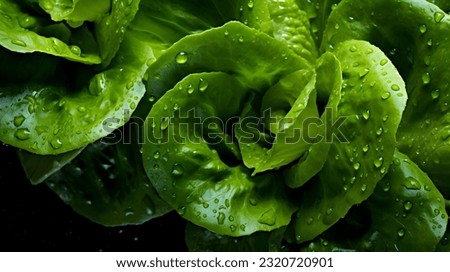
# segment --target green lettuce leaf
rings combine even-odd
[[[444,235],[448,219],[444,199],[427,175],[413,162],[405,155],[396,151],[389,171],[379,183],[370,198],[360,208],[360,212],[369,216],[369,220],[363,221],[361,214],[353,214],[352,218],[345,217],[346,223],[331,229],[323,234],[321,238],[307,244],[305,251],[347,251],[351,250],[362,251],[425,251],[444,250],[448,242],[448,237]],[[360,228],[355,228],[356,224]]]
[[[449,86],[448,79],[450,71],[448,67],[450,41],[446,38],[449,34],[449,17],[438,7],[425,1],[402,0],[398,1],[381,0],[358,2],[344,0],[330,17],[323,48],[332,47],[342,41],[349,39],[363,39],[373,43],[387,53],[402,75],[405,80],[409,98],[398,134],[399,150],[406,154],[427,173],[446,197],[450,197],[449,168],[450,145],[448,113],[450,109]],[[339,29],[330,27],[339,23]],[[387,14],[385,10],[392,11]]]
[[[22,150],[19,150],[18,154],[22,165],[26,175],[32,184],[36,185],[41,183],[50,176],[54,173],[58,171],[67,164],[71,161],[82,152],[83,148],[56,155],[39,155]]]
[[[377,183],[387,172],[393,156],[396,145],[396,134],[406,102],[407,97],[403,81],[393,65],[379,49],[365,41],[349,40],[338,45],[335,51],[337,59],[341,62],[343,81],[340,102],[338,106],[338,117],[345,117],[339,128],[343,137],[334,137],[328,140],[332,142],[324,167],[319,174],[319,180],[309,183],[301,195],[301,203],[297,213],[294,225],[297,243],[311,240],[330,227],[346,214],[353,205],[358,204],[367,199],[372,193]],[[330,129],[336,129],[337,120],[335,124],[331,123],[327,124]]]
[[[328,100],[324,112],[321,116],[320,122],[311,123],[318,126],[318,131],[316,137],[322,137],[322,140],[310,145],[308,149],[296,163],[283,171],[283,175],[285,179],[285,183],[292,188],[296,188],[302,186],[316,175],[323,167],[327,158],[332,143],[326,139],[330,132],[326,130],[325,125],[330,117],[337,116],[338,106],[341,99],[342,79],[342,69],[340,63],[332,53],[326,52],[317,60],[316,69],[317,77],[316,88],[319,98],[323,96],[322,100]]]
[[[137,123],[131,122],[122,129],[95,143],[89,145],[74,159],[60,170],[46,179],[46,183],[62,200],[73,208],[78,213],[97,223],[107,226],[114,226],[134,224],[141,224],[151,219],[164,215],[173,209],[161,199],[149,180],[142,166],[142,160],[139,152]]]
[[[105,69],[100,71],[95,67],[89,67],[48,56],[35,55],[29,56],[8,51],[0,48],[1,59],[7,59],[11,66],[2,68],[0,76],[2,84],[0,88],[0,140],[8,144],[39,154],[58,154],[80,148],[110,133],[115,129],[123,125],[129,118],[145,92],[143,78],[147,69],[147,62],[152,58],[152,50],[141,39],[138,31],[128,30],[126,34],[120,48],[111,64]],[[35,76],[33,67],[41,67]],[[23,81],[24,76],[31,79],[27,81]]]
[[[63,24],[51,22],[48,18],[44,18],[27,11],[25,8],[12,1],[6,0],[0,0],[0,46],[15,52],[24,53],[40,52],[67,59],[73,61],[88,64],[99,64],[101,61],[96,43],[93,36],[86,28],[70,29]]]
[[[315,76],[314,72],[306,70],[299,70],[282,78],[278,83],[268,89],[263,98],[261,108],[261,114],[251,110],[243,114],[239,122],[236,127],[235,134],[237,138],[243,161],[247,168],[254,168],[254,174],[273,169],[277,169],[290,163],[301,156],[314,142],[312,141],[316,135],[316,131],[313,128],[308,130],[307,123],[308,118],[318,118],[317,106],[315,102],[316,97],[315,88]],[[252,135],[251,130],[254,125],[252,121],[263,115],[265,125],[272,133],[274,138],[272,143],[267,139],[255,139]],[[307,131],[310,138],[305,137]]]
[[[286,194],[284,186],[274,173],[253,176],[240,162],[239,149],[237,149],[232,135],[233,118],[240,116],[243,109],[251,97],[260,96],[269,88],[294,71],[308,68],[309,64],[297,56],[282,43],[260,32],[251,29],[238,22],[230,22],[224,26],[186,37],[176,43],[149,68],[149,76],[154,79],[147,82],[148,93],[157,99],[151,110],[144,126],[144,143],[143,148],[144,166],[150,179],[163,198],[180,212],[182,216],[192,222],[217,233],[233,236],[247,235],[257,231],[269,231],[287,224],[294,209]],[[214,56],[215,61],[204,61]]]

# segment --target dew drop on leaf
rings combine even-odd
[[[406,211],[410,211],[412,209],[413,205],[414,204],[410,201],[405,201],[403,204],[403,206],[405,210]]]
[[[199,82],[199,86],[198,87],[199,91],[203,92],[207,90],[209,84],[208,81],[201,78],[200,78]]]
[[[439,98],[440,94],[440,90],[439,89],[435,89],[437,90],[433,90],[431,93],[431,96],[433,100],[435,100]]]
[[[383,157],[380,157],[374,161],[374,165],[376,168],[380,168],[382,166],[384,159]]]
[[[405,235],[405,230],[406,229],[402,228],[398,230],[397,233],[397,234],[399,238],[403,238]]]
[[[423,74],[422,77],[423,84],[426,85],[430,83],[431,81],[431,77],[429,73],[427,72]]]
[[[276,219],[275,212],[273,208],[270,209],[266,211],[259,217],[258,222],[265,225],[272,226],[276,223]]]
[[[81,55],[81,51],[80,47],[79,47],[75,45],[71,45],[69,48],[72,53],[73,54],[79,56]]]
[[[50,145],[51,145],[53,149],[60,149],[62,146],[62,141],[58,138],[53,138],[55,139],[51,140]]]
[[[172,169],[172,175],[175,176],[182,176],[184,174],[184,170],[183,166],[179,164],[175,164]]]
[[[22,115],[17,115],[19,116],[14,117],[14,122],[13,120],[14,126],[19,127],[23,124],[26,118]]]
[[[219,225],[223,225],[225,220],[225,214],[221,212],[220,211],[217,217],[217,221]]]
[[[424,34],[425,33],[427,32],[427,26],[423,24],[419,26],[419,29],[420,33]]]
[[[27,47],[27,45],[24,41],[17,39],[13,39],[15,40],[11,40],[11,43],[18,46],[23,47]]]
[[[437,23],[441,22],[442,20],[445,16],[446,15],[442,12],[439,11],[435,13],[434,16],[434,21]]]
[[[404,185],[407,189],[414,190],[419,190],[421,189],[421,185],[416,178],[415,178],[411,176],[411,177],[406,178],[405,182],[404,180]]]
[[[184,64],[188,61],[188,57],[187,53],[182,51],[183,52],[180,52],[176,55],[175,60],[178,64]]]
[[[166,130],[168,127],[170,122],[169,117],[163,117],[161,121],[161,125],[160,126],[161,130]]]
[[[19,140],[24,141],[29,139],[31,135],[30,131],[26,128],[21,128],[23,129],[19,129],[15,132],[14,136]]]

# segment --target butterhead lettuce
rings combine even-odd
[[[265,0],[114,0],[110,1],[62,0],[0,0],[0,141],[17,148],[25,172],[33,184],[46,184],[78,213],[104,226],[140,224],[173,212],[188,222],[184,242],[194,251],[448,251],[449,173],[448,76],[450,20],[447,1],[403,0],[343,1]]]

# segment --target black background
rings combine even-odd
[[[76,213],[44,184],[34,186],[28,181],[18,160],[15,149],[4,145],[0,142],[0,251],[71,251],[127,251],[157,251],[162,252],[177,251],[175,252],[186,251],[184,240],[184,234],[185,222],[175,213],[171,213],[163,217],[152,220],[139,226],[105,227],[92,222]]]

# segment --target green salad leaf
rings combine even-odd
[[[83,150],[81,154],[45,180],[46,184],[66,203],[70,205],[74,210],[93,221],[106,226],[115,226],[131,224],[140,224],[154,218],[164,215],[173,209],[163,201],[153,187],[142,166],[142,160],[140,156],[138,141],[138,131],[135,123],[129,122],[124,129],[113,134],[104,139],[89,145]],[[123,135],[130,135],[124,139]]]
[[[390,53],[390,57],[399,70],[405,80],[409,97],[398,135],[399,148],[428,173],[447,198],[450,194],[449,187],[447,180],[449,176],[448,158],[449,154],[448,143],[448,92],[449,88],[447,79],[449,71],[447,67],[448,51],[449,42],[447,38],[449,30],[449,23],[448,16],[438,7],[425,1],[412,1],[408,0],[396,1],[384,0],[357,2],[346,0],[340,5],[330,17],[329,24],[340,24],[339,29],[329,27],[325,34],[327,43],[322,47],[333,46],[341,41],[349,39],[363,39],[371,42]],[[382,10],[389,9],[388,15]],[[431,133],[422,133],[424,129]]]
[[[335,51],[337,59],[341,62],[343,83],[337,112],[338,116],[343,116],[347,117],[341,125],[343,139],[333,141],[323,168],[319,174],[319,181],[312,183],[302,194],[301,203],[296,215],[295,230],[297,242],[303,242],[314,238],[339,220],[353,205],[358,204],[367,199],[372,193],[379,180],[387,173],[396,145],[396,134],[406,102],[407,97],[403,81],[395,68],[379,49],[365,41],[350,40],[339,44]]]
[[[360,251],[431,251],[443,248],[448,240],[444,234],[446,229],[448,217],[445,207],[444,198],[426,174],[413,162],[405,155],[396,151],[389,171],[379,183],[373,193],[367,201],[363,203],[360,213],[370,214],[369,220],[361,220],[361,216],[356,217],[355,212],[346,218],[345,224],[337,227],[341,229],[330,230],[321,237],[308,244],[304,250],[311,251],[347,251],[353,249]],[[352,229],[352,232],[343,232],[344,229]]]

